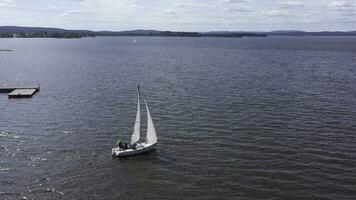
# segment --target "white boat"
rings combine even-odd
[[[157,137],[155,129],[150,113],[149,109],[146,102],[145,98],[143,98],[144,103],[146,108],[147,116],[147,129],[146,138],[145,142],[139,142],[140,140],[140,117],[141,113],[140,108],[140,94],[139,85],[138,88],[138,92],[137,90],[138,95],[137,100],[137,107],[136,118],[133,133],[131,137],[131,139],[130,148],[128,148],[116,147],[112,149],[112,155],[115,156],[121,157],[126,156],[130,156],[135,155],[154,150],[156,145],[157,145]]]

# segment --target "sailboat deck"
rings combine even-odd
[[[122,149],[118,147],[112,149],[112,155],[115,156],[121,157],[122,156],[128,156],[140,154],[150,151],[154,150],[156,144],[138,143],[136,148],[134,149]]]

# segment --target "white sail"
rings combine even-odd
[[[144,100],[145,104],[147,113],[147,126],[146,143],[149,144],[153,144],[157,143],[157,137],[155,129],[150,113],[146,102],[144,98]]]
[[[136,119],[135,122],[134,129],[133,133],[131,137],[131,144],[134,144],[139,141],[140,137],[140,97],[139,90],[138,88],[138,92],[137,107]]]

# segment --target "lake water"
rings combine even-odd
[[[109,37],[104,38],[62,39],[0,39],[0,47],[14,49],[14,52],[0,52],[0,84],[40,84],[42,90],[31,99],[8,99],[7,94],[0,94],[0,199],[226,199],[356,199],[356,37],[280,37],[258,38],[207,38]],[[136,85],[139,81],[147,100],[157,131],[159,143],[156,152],[120,160],[111,156],[111,149],[119,136],[129,140],[134,124],[136,108]],[[141,130],[145,136],[145,125]]]

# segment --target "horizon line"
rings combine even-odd
[[[301,29],[277,29],[266,31],[257,31],[253,30],[249,31],[245,30],[219,30],[199,31],[182,31],[172,30],[152,29],[150,28],[146,29],[142,28],[130,29],[114,30],[106,29],[96,30],[88,28],[88,29],[67,28],[58,27],[52,26],[28,26],[8,25],[1,25],[0,27],[8,27],[29,28],[43,28],[56,29],[60,29],[68,31],[84,31],[101,32],[105,32],[105,31],[110,32],[114,32],[135,31],[140,31],[138,30],[147,31],[158,31],[162,32],[166,31],[175,32],[195,32],[199,33],[216,32],[241,32],[262,33],[266,33],[279,31],[300,32],[304,32],[308,33],[315,32],[356,32],[356,28],[355,30],[327,30],[309,31]]]

